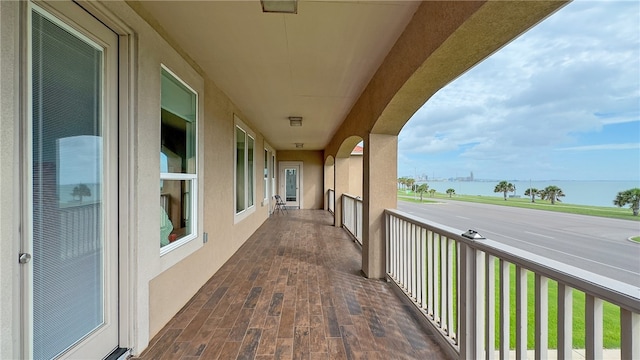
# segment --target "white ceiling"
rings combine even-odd
[[[254,130],[263,134],[268,142],[278,150],[295,149],[295,143],[304,143],[304,150],[317,150],[325,147],[411,18],[420,3],[415,1],[299,1],[297,14],[263,13],[259,0],[246,1],[141,1],[140,5],[156,18],[169,35],[195,60],[220,89],[229,96],[247,118],[242,120],[253,125]],[[300,116],[304,118],[302,127],[289,127],[288,116]]]

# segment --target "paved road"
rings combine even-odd
[[[581,268],[640,287],[640,243],[632,243],[626,238],[640,234],[640,222],[518,208],[456,201],[444,201],[440,203],[420,204],[398,201],[398,209],[424,219],[459,229],[463,232],[469,229],[475,230],[487,238]]]

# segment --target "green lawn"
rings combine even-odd
[[[603,306],[603,348],[614,349],[620,347],[620,311],[618,306],[605,302]],[[585,294],[574,289],[573,294],[573,348],[585,349]],[[548,346],[553,349],[557,348],[557,283],[549,279],[548,286]],[[535,342],[535,276],[532,272],[528,272],[527,293],[527,316],[528,322],[527,326],[528,336],[527,347],[533,350]],[[510,264],[510,301],[511,319],[510,348],[515,348],[515,266]],[[496,265],[496,294],[499,294],[499,267]],[[496,296],[496,314],[499,314],[499,297]],[[496,340],[499,335],[499,326],[496,326]],[[496,316],[496,325],[500,319]]]
[[[628,208],[587,206],[562,203],[550,204],[550,202],[537,199],[535,203],[531,203],[530,198],[510,198],[506,201],[500,196],[457,195],[450,197],[446,194],[436,193],[433,198],[428,194],[423,195],[423,202],[438,202],[438,199],[444,199],[497,205],[561,212],[586,215],[640,221],[640,216],[633,216],[632,211]],[[398,190],[398,199],[404,201],[419,202],[419,196],[410,191]]]
[[[607,349],[620,349],[620,312],[619,307],[604,301],[603,308],[603,346]],[[573,290],[573,349],[585,349],[585,295],[582,291]],[[535,275],[531,272],[527,272],[527,349],[534,349],[535,343]],[[549,279],[548,286],[548,348],[557,349],[557,283]],[[510,264],[510,292],[509,296],[510,304],[510,348],[515,349],[516,310],[515,277],[515,265]],[[499,346],[500,318],[500,301],[499,290],[500,286],[499,267],[499,262],[496,262],[495,271],[495,328],[496,350]],[[457,287],[456,264],[454,270],[453,297],[457,298]],[[457,303],[453,310],[455,320],[457,317]],[[439,282],[441,286],[441,272],[438,270]],[[454,331],[458,332],[457,323],[454,323]],[[436,310],[440,313],[440,306]]]

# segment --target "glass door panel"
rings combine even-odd
[[[117,346],[117,319],[113,315],[117,305],[117,290],[113,285],[117,279],[117,259],[114,251],[117,247],[117,237],[110,239],[106,236],[116,218],[109,215],[115,205],[113,188],[118,179],[108,152],[115,149],[106,139],[115,120],[105,118],[112,97],[107,92],[105,48],[34,5],[31,9],[31,161],[31,246],[33,259],[31,276],[32,356],[38,359],[53,359],[73,348],[99,329],[103,340],[113,342],[104,348],[111,349]],[[80,11],[76,4],[68,3],[74,10]],[[107,325],[111,326],[110,332],[103,332]]]
[[[287,202],[297,202],[297,188],[298,190],[297,181],[297,169],[293,168],[286,168],[285,171],[285,180],[286,184],[285,189],[286,189],[285,196]]]

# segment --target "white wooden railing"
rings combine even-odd
[[[74,259],[93,254],[100,250],[102,246],[101,233],[101,203],[86,204],[71,206],[59,209],[59,223],[62,241],[60,243],[60,260]]]
[[[342,194],[342,220],[343,228],[350,232],[359,244],[362,245],[362,218],[363,214],[362,203],[362,198],[347,194]]]
[[[537,359],[545,359],[550,356],[570,360],[573,350],[573,290],[585,293],[584,355],[588,359],[603,359],[603,304],[607,301],[620,309],[620,346],[615,351],[607,350],[607,358],[612,356],[622,359],[640,359],[640,288],[561,263],[488,239],[472,239],[461,235],[462,231],[424,220],[396,210],[385,210],[387,258],[386,265],[388,278],[395,283],[414,304],[440,336],[439,340],[449,351],[462,359],[527,359],[527,350]],[[548,296],[550,285],[554,290],[557,282],[557,349],[549,352],[547,327],[549,323]],[[533,311],[535,320],[533,349],[527,347],[527,311]],[[527,309],[527,285],[534,287],[533,309]],[[515,347],[510,346],[511,333],[515,334]],[[515,281],[510,279],[511,273],[515,274]],[[527,280],[531,273],[534,280]],[[515,315],[515,322],[509,319]]]
[[[327,199],[328,205],[328,210],[331,214],[335,214],[335,208],[334,210],[335,202],[335,191],[332,189],[328,189],[327,195],[328,197],[328,201]]]

